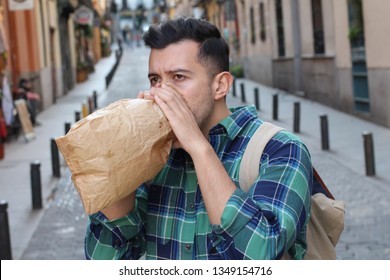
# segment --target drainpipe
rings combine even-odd
[[[294,65],[293,67],[294,71],[293,76],[294,74],[294,89],[295,93],[302,90],[302,69],[301,46],[301,34],[300,25],[299,4],[299,0],[291,0],[292,23],[293,40],[294,54]]]

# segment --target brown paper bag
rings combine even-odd
[[[165,164],[170,152],[174,135],[168,121],[159,107],[154,101],[141,99],[124,99],[113,103],[106,107],[96,111],[73,125],[69,132],[64,136],[55,139],[59,149],[63,155],[72,174],[72,180],[80,196],[87,214],[95,213],[130,194],[144,182],[153,178],[162,168]]]

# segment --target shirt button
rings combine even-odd
[[[195,205],[194,203],[191,203],[190,206],[191,209],[194,209]]]
[[[190,244],[186,244],[186,246],[185,246],[187,250],[190,250],[191,249],[191,245]]]

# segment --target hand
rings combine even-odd
[[[177,139],[173,144],[174,148],[182,148],[190,154],[195,153],[197,148],[201,148],[203,143],[209,145],[209,144],[199,127],[194,115],[188,106],[182,95],[170,84],[162,84],[162,87],[152,87],[150,93],[151,95],[162,110],[167,118],[174,132]]]

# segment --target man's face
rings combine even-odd
[[[211,87],[211,79],[206,67],[200,64],[197,58],[199,44],[193,41],[184,41],[170,45],[163,49],[152,49],[149,58],[149,79],[152,87],[159,87],[164,83],[169,84],[180,94],[182,95],[192,113],[193,113],[198,124],[201,129],[207,127],[213,111],[214,105],[214,98]]]

